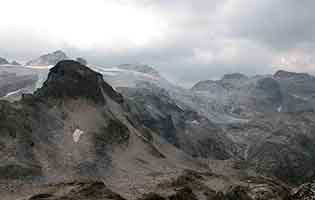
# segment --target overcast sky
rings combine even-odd
[[[107,66],[128,63],[140,63],[152,65],[170,79],[184,85],[190,85],[199,80],[220,78],[224,73],[240,72],[248,74],[271,73],[279,69],[315,73],[315,0],[309,0],[29,0],[25,1],[17,0],[2,0],[0,16],[0,56],[21,61],[25,61],[51,51],[61,49],[71,56],[84,56],[90,63]]]

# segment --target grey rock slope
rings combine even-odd
[[[178,106],[174,100],[170,96],[166,90],[157,87],[151,86],[151,88],[117,88],[126,98],[130,106],[130,113],[132,113],[134,118],[137,118],[142,125],[158,134],[169,142],[190,155],[196,157],[223,159],[228,159],[234,157],[237,153],[238,147],[230,140],[226,137],[221,129],[205,117],[192,110],[185,110]]]
[[[264,77],[246,77],[245,75],[236,74],[226,75],[220,80],[216,81],[201,81],[191,88],[195,91],[201,102],[202,106],[207,107],[208,104],[210,108],[206,111],[211,113],[211,110],[239,118],[247,119],[262,112],[274,112],[282,105],[282,95],[279,83],[271,77],[266,76]]]
[[[221,80],[215,81],[203,81],[196,84],[192,89],[197,95],[202,102],[201,106],[207,108],[207,104],[213,106],[208,112],[215,110],[234,117],[244,119],[244,121],[226,122],[220,123],[230,139],[236,143],[244,147],[242,154],[244,159],[250,163],[257,172],[277,177],[289,183],[300,183],[304,181],[312,180],[314,177],[313,163],[314,159],[314,150],[312,147],[315,141],[313,136],[314,126],[314,101],[313,97],[315,88],[314,83],[314,77],[308,74],[296,73],[282,71],[278,71],[272,76],[268,75],[264,76],[246,77],[245,75],[237,74],[226,75]]]

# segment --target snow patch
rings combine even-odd
[[[279,112],[283,111],[282,110],[282,105],[278,107],[277,110]]]
[[[200,124],[197,120],[193,120],[192,122],[191,120],[191,124],[199,125]]]
[[[6,98],[12,95],[19,93],[22,89],[21,89],[11,92],[8,93],[3,97]]]
[[[26,68],[37,69],[49,69],[55,66],[53,65],[49,65],[43,66],[45,65],[41,66],[37,66],[25,65],[27,66],[22,66]]]
[[[81,135],[85,134],[83,133],[85,132],[79,129],[77,129],[73,132],[73,136],[72,134],[73,138],[73,140],[75,143],[79,142]]]

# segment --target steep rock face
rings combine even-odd
[[[215,81],[202,81],[193,86],[192,90],[195,94],[195,99],[198,100],[200,106],[199,110],[204,110],[209,113],[214,112],[224,115],[228,115],[232,118],[248,119],[260,113],[271,112],[275,112],[282,103],[282,96],[279,84],[273,79],[269,77],[250,77],[240,74],[229,74],[224,76],[221,80]]]
[[[31,133],[31,122],[28,117],[28,111],[22,109],[18,106],[13,104],[13,105],[5,101],[1,101],[0,104],[0,122],[0,128],[1,137],[0,142],[1,146],[0,150],[1,158],[0,175],[0,179],[29,179],[35,176],[40,176],[41,172],[41,167],[35,157],[33,153],[33,144]]]
[[[282,95],[279,83],[275,80],[273,78],[267,77],[268,78],[263,78],[258,80],[256,84],[256,88],[255,89],[251,95],[254,100],[254,105],[260,113],[261,112],[265,112],[269,110],[269,111],[273,112],[277,111],[277,110],[282,103]]]
[[[283,107],[284,111],[292,112],[307,111],[313,110],[315,106],[315,79],[314,77],[308,74],[304,73],[298,73],[283,71],[279,71],[274,74],[274,78],[280,83],[282,93],[285,94],[284,104]]]
[[[68,59],[67,55],[62,51],[58,50],[59,51],[55,51],[55,52],[43,55],[36,59],[30,61],[25,64],[28,66],[45,66],[54,65],[58,63],[60,61]]]
[[[119,88],[119,90],[127,99],[130,105],[130,112],[147,128],[155,132],[172,144],[189,154],[195,157],[226,159],[231,158],[236,153],[238,148],[228,139],[216,125],[212,123],[206,118],[191,110],[184,110],[178,106],[165,90],[157,87],[151,86],[153,88]]]
[[[315,129],[314,112],[302,112],[300,113],[286,113],[272,114],[255,118],[246,123],[239,124],[227,125],[225,130],[228,136],[235,142],[239,144],[243,144],[245,148],[243,152],[244,159],[251,163],[257,172],[271,176],[277,177],[287,183],[300,184],[306,181],[313,179],[314,173],[314,150],[315,139],[313,133]]]
[[[42,88],[34,93],[36,97],[42,97],[65,98],[78,98],[80,97],[93,100],[96,103],[105,103],[104,95],[106,94],[114,100],[119,103],[123,102],[123,99],[121,95],[114,91],[112,87],[102,80],[102,75],[95,72],[77,62],[66,60],[58,63],[55,67],[51,69],[49,75],[47,79],[44,83]]]

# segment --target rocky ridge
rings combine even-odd
[[[21,101],[13,103],[1,101],[1,158],[1,179],[7,183],[24,182],[36,182],[41,185],[47,182],[62,183],[68,183],[74,180],[89,179],[88,183],[105,182],[108,188],[128,199],[138,198],[179,199],[185,197],[192,199],[297,199],[312,197],[312,187],[304,186],[291,190],[294,186],[313,179],[314,114],[312,108],[312,77],[293,73],[277,73],[273,76],[261,76],[249,77],[238,74],[227,75],[218,81],[207,81],[187,92],[169,83],[161,83],[163,79],[149,73],[136,71],[134,78],[141,76],[141,80],[129,87],[122,83],[119,76],[105,75],[109,72],[96,69],[105,74],[100,74],[77,62],[67,60],[58,63],[50,72],[43,86],[33,94],[24,95]],[[211,110],[225,117],[239,118],[244,120],[225,123],[213,121],[212,115],[205,115],[201,110],[211,114]],[[50,192],[34,197],[44,199],[73,198],[74,193],[63,196]],[[121,71],[112,69],[117,73],[132,73],[133,67]],[[115,88],[105,82],[109,76],[109,81]],[[300,107],[299,101],[304,102],[305,107]],[[233,109],[229,109],[228,105],[234,105]],[[236,111],[239,106],[244,110]],[[218,104],[212,104],[214,99]],[[209,110],[203,109],[208,105]],[[205,104],[198,104],[201,100]],[[214,108],[210,107],[219,104]]]

